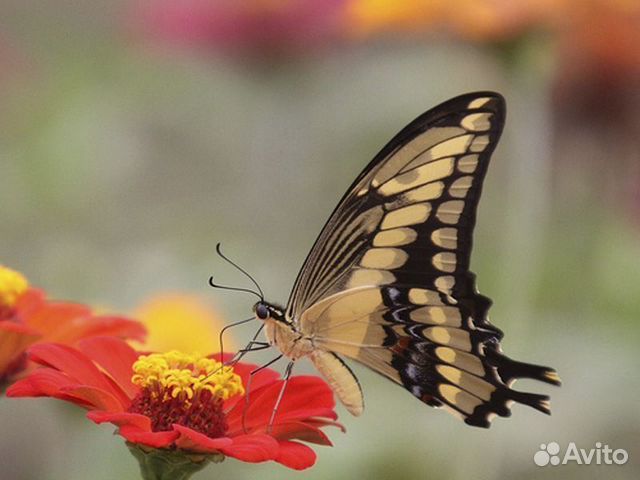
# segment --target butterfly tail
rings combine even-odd
[[[496,388],[488,402],[477,407],[471,415],[464,419],[467,424],[480,427],[489,427],[493,416],[509,417],[511,413],[511,406],[514,402],[526,405],[545,414],[550,415],[550,398],[546,395],[520,391],[512,389],[511,385],[519,378],[529,378],[560,386],[561,381],[556,371],[547,367],[516,361],[506,356],[491,345],[487,345],[484,352],[488,364],[494,366],[497,377],[494,382]]]
[[[504,387],[497,389],[491,397],[490,401],[479,406],[474,410],[472,414],[465,418],[464,422],[469,425],[479,427],[486,428],[490,427],[491,420],[494,416],[507,417],[511,416],[511,404],[515,402],[529,406],[547,415],[551,415],[549,396],[545,395],[526,392],[521,392]]]
[[[509,385],[518,378],[528,378],[559,386],[561,385],[561,379],[555,370],[551,368],[517,361],[510,358],[493,348],[487,348],[484,353],[490,363],[496,367],[500,377],[505,384]]]

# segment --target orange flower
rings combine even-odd
[[[385,0],[351,0],[347,5],[346,12],[347,22],[353,35],[357,37],[366,37],[380,32],[401,31],[417,32],[434,26],[442,17],[444,6],[443,0],[404,0],[392,2]]]
[[[509,0],[460,0],[456,2],[445,2],[447,6],[444,21],[448,29],[456,35],[468,40],[489,42],[510,40],[534,29],[548,29],[553,22],[553,18],[558,12],[558,8],[565,2],[556,0],[520,0],[516,2]]]
[[[516,2],[509,0],[401,0],[394,2],[382,0],[351,0],[346,9],[347,22],[352,35],[358,37],[366,37],[380,33],[398,32],[404,34],[449,33],[466,40],[486,42],[493,42],[510,40],[535,28],[549,28],[560,14],[565,12],[565,4],[571,0],[521,0]]]
[[[145,328],[137,322],[118,316],[95,315],[89,307],[75,303],[48,300],[42,290],[30,287],[26,279],[22,274],[0,265],[0,387],[23,375],[28,366],[25,352],[28,347],[36,343],[55,342],[71,345],[81,339],[94,336],[111,335],[123,338],[143,339],[145,335]]]

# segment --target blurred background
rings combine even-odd
[[[191,294],[203,299],[223,323],[248,317],[253,297],[210,290],[206,281],[212,273],[222,283],[241,284],[246,281],[214,254],[216,242],[258,279],[270,300],[284,303],[297,272],[322,225],[353,178],[401,127],[439,102],[465,92],[483,89],[499,91],[507,98],[508,118],[503,138],[494,155],[481,202],[472,263],[481,291],[495,301],[490,318],[506,332],[504,351],[519,360],[554,366],[565,382],[561,389],[523,383],[519,387],[552,394],[553,417],[545,417],[530,409],[515,407],[512,419],[497,419],[490,430],[471,429],[444,413],[423,406],[408,393],[356,365],[368,404],[364,416],[355,420],[339,407],[347,433],[329,432],[336,447],[319,449],[317,466],[301,474],[273,464],[253,465],[230,460],[197,473],[196,479],[366,478],[370,479],[637,478],[640,471],[640,321],[640,4],[635,0],[403,0],[232,0],[35,2],[0,0],[0,262],[21,271],[56,298],[70,299],[129,313],[159,295]],[[0,399],[0,476],[4,480],[137,479],[137,465],[111,426],[95,427],[76,409],[52,400]],[[599,442],[630,452],[627,465],[535,467],[532,455],[550,440],[589,449]],[[245,342],[252,333],[253,326],[234,330],[236,346]],[[193,337],[216,334],[205,325]]]

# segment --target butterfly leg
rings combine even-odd
[[[241,325],[254,320],[254,316],[246,319],[227,325],[220,330],[219,337],[220,354],[220,358],[222,358],[224,351],[223,340],[225,332],[233,327]],[[255,340],[257,338],[257,334],[256,336],[251,340]],[[259,333],[261,329],[257,332]]]
[[[271,347],[270,343],[259,341],[255,341],[257,337],[263,328],[261,326],[256,333],[251,341],[242,349],[238,350],[234,356],[229,360],[223,363],[218,369],[213,372],[209,374],[207,378],[217,373],[225,366],[232,366],[238,363],[247,353],[257,351],[263,350]],[[220,358],[223,359],[223,351],[221,347],[220,354]],[[222,342],[221,345],[222,348]]]
[[[224,363],[227,365],[234,365],[240,361],[248,352],[252,351],[261,350],[267,348],[268,344],[265,342],[260,342],[256,340],[262,330],[264,325],[261,325],[247,345],[236,353],[233,358]],[[255,350],[252,349],[253,346],[258,344],[261,346]]]
[[[284,354],[281,354],[276,357],[265,364],[257,368],[250,372],[249,378],[246,385],[245,390],[246,391],[245,400],[242,417],[242,426],[244,433],[248,433],[246,426],[246,415],[249,405],[249,393],[251,389],[251,385],[253,376],[262,370],[270,366],[282,358]]]
[[[290,361],[287,365],[284,376],[284,380],[272,412],[269,423],[267,429],[267,433],[271,433],[272,429],[278,409],[282,399],[292,371],[295,361]]]
[[[258,351],[267,349],[272,347],[271,345],[265,342],[251,342],[244,348],[239,350],[233,358],[228,361],[221,364],[219,368],[209,374],[206,378],[208,378],[219,372],[221,370],[226,366],[233,366],[237,364],[240,360],[246,353]]]
[[[263,350],[271,348],[270,344],[266,342],[256,341],[252,341],[244,348],[239,350],[236,354],[238,357],[231,360],[234,364],[236,363],[247,353]]]
[[[237,364],[247,353],[259,351],[271,348],[271,345],[266,342],[253,342],[253,341],[246,345],[243,349],[238,350],[233,358],[224,363],[223,366],[233,366]]]

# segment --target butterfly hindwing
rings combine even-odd
[[[404,387],[423,402],[435,407],[443,407],[470,425],[488,427],[493,415],[510,416],[510,406],[514,401],[525,404],[549,414],[547,396],[514,391],[510,386],[513,379],[527,377],[558,384],[557,374],[551,369],[513,361],[499,351],[500,331],[476,327],[473,320],[473,311],[443,292],[418,287],[384,286],[349,290],[339,293],[320,302],[307,311],[302,319],[319,350],[333,352],[358,361]]]

